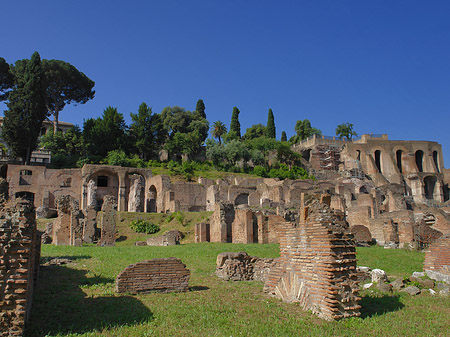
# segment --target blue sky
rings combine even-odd
[[[229,125],[233,106],[239,107],[242,132],[253,124],[266,123],[269,107],[274,112],[278,138],[284,129],[289,137],[293,135],[295,122],[300,119],[308,119],[326,135],[334,135],[336,125],[345,122],[353,123],[358,133],[387,133],[390,139],[436,141],[443,145],[445,166],[450,166],[450,140],[448,133],[450,118],[450,1],[261,1],[194,1],[85,1],[9,1],[2,4],[0,23],[1,38],[0,55],[9,63],[29,57],[37,50],[44,59],[59,59],[71,63],[97,83],[95,99],[83,105],[66,106],[59,119],[82,126],[84,118],[98,117],[107,106],[117,107],[129,124],[129,112],[136,112],[140,103],[145,102],[158,113],[167,105],[178,105],[192,111],[198,99],[204,99],[208,121],[220,120]],[[1,112],[6,108],[0,104]]]

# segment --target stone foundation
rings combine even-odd
[[[32,296],[35,282],[36,284],[39,265],[40,251],[40,240],[36,231],[35,214],[33,206],[26,201],[19,200],[8,204],[0,211],[0,336],[22,336],[31,308]]]
[[[447,235],[440,238],[435,242],[429,246],[428,250],[425,255],[424,270],[429,277],[435,279],[439,281],[443,281],[450,284],[450,235]]]
[[[144,261],[129,265],[116,277],[116,292],[122,293],[129,292],[134,294],[138,293],[159,292],[183,292],[188,291],[188,284],[190,273],[184,264],[178,258],[160,258]]]

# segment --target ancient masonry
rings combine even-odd
[[[447,235],[440,238],[435,242],[429,246],[428,250],[425,255],[424,270],[429,277],[436,280],[445,282],[450,284],[450,235]]]
[[[19,200],[5,205],[0,212],[0,336],[22,336],[26,322],[30,314],[34,284],[36,284],[39,265],[40,251],[40,240],[37,236],[34,207],[26,201]]]
[[[110,246],[115,245],[115,234],[116,214],[117,204],[116,199],[112,196],[107,195],[103,197],[103,201],[102,210],[103,213],[101,219],[101,238],[97,244],[101,246]]]
[[[129,292],[134,294],[138,293],[159,292],[183,292],[188,291],[188,283],[190,275],[190,271],[186,267],[179,259],[171,257],[172,258],[160,258],[144,261],[129,265],[116,277],[116,291],[120,293]]]
[[[296,225],[286,221],[280,230],[280,258],[275,260],[266,280],[264,290],[270,294],[288,302],[298,302],[304,310],[310,310],[322,318],[333,320],[360,315],[359,308],[358,285],[356,269],[355,244],[348,232],[348,226],[345,222],[343,213],[333,214],[327,204],[315,204],[304,210],[304,214],[308,214],[307,222]]]
[[[266,258],[261,258],[249,256],[246,252],[240,252],[236,253],[232,252],[227,252],[225,253],[220,253],[217,258],[216,265],[216,275],[224,280],[241,281],[248,281],[252,280],[261,281],[265,281],[274,259]]]

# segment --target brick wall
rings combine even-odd
[[[40,254],[40,240],[37,233],[35,219],[34,207],[26,201],[19,200],[7,204],[0,212],[0,336],[22,336],[24,328],[30,312],[34,285],[37,279]]]
[[[440,238],[429,246],[427,251],[425,255],[424,270],[428,270],[447,273],[450,275],[450,235],[445,235]]]
[[[179,259],[171,257],[172,258],[157,258],[132,264],[125,268],[116,278],[116,293],[129,292],[134,294],[138,293],[159,292],[181,292],[188,291],[188,283],[190,275],[190,271],[186,267]]]
[[[266,258],[261,258],[249,256],[246,252],[225,252],[218,255],[216,262],[216,275],[224,280],[241,281],[251,281],[249,280],[265,281],[274,259]]]
[[[279,230],[280,238],[280,258],[275,260],[265,283],[265,291],[287,302],[298,302],[306,310],[310,310],[321,317],[327,319],[337,319],[361,315],[359,311],[358,282],[356,278],[356,268],[355,243],[347,232],[348,225],[343,220],[343,213],[334,218],[326,205],[321,204],[316,211],[309,209],[310,212],[307,223],[296,226],[292,223],[284,222]]]

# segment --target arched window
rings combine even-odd
[[[419,172],[423,172],[423,155],[424,155],[423,151],[419,150],[415,152],[415,161]]]
[[[360,150],[356,150],[356,159],[360,161],[361,159],[360,160],[361,155],[361,151]]]
[[[98,176],[97,179],[97,186],[100,187],[108,187],[108,177],[106,176]]]
[[[380,150],[376,150],[375,153],[375,163],[379,173],[382,173],[381,166],[381,152]]]
[[[437,151],[433,151],[433,160],[434,162],[438,173],[440,173],[440,170],[438,160],[438,153]]]
[[[402,150],[397,150],[396,153],[396,157],[397,167],[400,173],[402,173]]]

